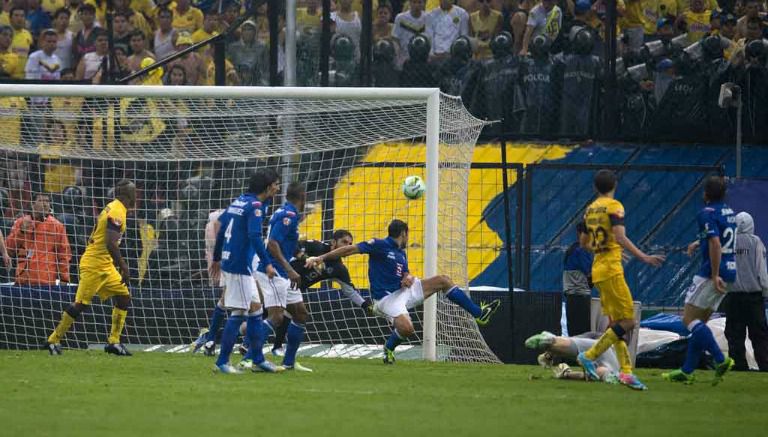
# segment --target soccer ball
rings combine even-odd
[[[417,176],[407,176],[403,182],[402,187],[402,191],[405,197],[409,199],[417,199],[422,197],[426,189],[426,186],[424,181],[421,177]]]

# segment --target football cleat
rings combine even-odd
[[[214,365],[214,373],[231,374],[242,374],[242,371],[227,363],[228,364],[218,365]]]
[[[306,367],[297,362],[292,366],[284,365],[283,366],[286,371],[288,371],[293,370],[301,372],[306,372],[310,373],[314,371],[310,368]]]
[[[695,376],[692,374],[688,374],[682,371],[682,369],[677,369],[670,372],[662,373],[662,378],[668,381],[673,382],[681,382],[687,385],[692,384],[695,380]]]
[[[211,340],[206,342],[203,347],[203,351],[204,355],[209,356],[214,356],[216,351],[215,342]]]
[[[647,386],[638,379],[636,375],[628,373],[620,373],[618,379],[620,383],[634,390],[648,390]]]
[[[489,303],[481,302],[480,306],[481,310],[481,315],[475,319],[479,326],[483,326],[487,325],[491,317],[494,313],[499,307],[502,302],[498,299],[497,299]]]
[[[116,355],[121,356],[133,356],[128,350],[121,342],[117,344],[109,344],[105,345],[104,350],[107,353]]]
[[[547,331],[543,331],[540,333],[532,336],[525,340],[525,346],[530,349],[542,349],[553,344],[556,336],[550,332]]]
[[[537,356],[537,362],[543,367],[547,369],[551,368],[554,364],[554,360],[552,355],[548,352],[545,352]]]
[[[207,335],[209,331],[207,327],[200,330],[198,338],[191,343],[190,348],[191,352],[194,353],[198,352],[199,349],[205,345],[207,339]]]
[[[272,356],[275,357],[284,357],[285,355],[285,346],[281,346],[277,348],[272,348]]]
[[[715,370],[715,375],[711,385],[715,386],[722,382],[722,381],[725,374],[732,369],[735,363],[733,359],[729,357],[725,357],[725,360],[721,363],[716,365]]]
[[[49,352],[50,355],[62,355],[62,351],[61,346],[60,344],[46,343],[45,347]]]
[[[587,358],[584,352],[578,354],[577,360],[584,370],[587,375],[587,380],[599,380],[599,376],[597,373],[596,365],[594,361]]]
[[[268,360],[265,360],[260,363],[254,365],[251,369],[253,372],[274,373],[280,373],[286,370],[283,366],[276,365]]]
[[[384,347],[384,355],[383,362],[386,364],[395,364],[395,360],[394,351]]]
[[[561,363],[553,369],[553,371],[555,378],[560,379],[567,379],[568,375],[571,373],[571,369],[569,365],[565,363]]]

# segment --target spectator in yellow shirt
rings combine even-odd
[[[491,53],[489,45],[491,39],[501,31],[503,18],[501,12],[491,7],[491,0],[479,0],[480,5],[478,10],[474,12],[470,15],[469,30],[470,36],[476,39],[477,43],[476,57],[479,59],[486,59],[491,57]]]
[[[10,14],[10,23],[14,33],[11,45],[11,50],[17,54],[20,58],[19,62],[23,65],[26,65],[27,58],[34,40],[30,32],[25,28],[26,24],[25,10],[23,6],[12,6],[9,12]]]
[[[48,13],[49,15],[53,16],[56,11],[61,8],[65,7],[65,0],[41,0],[40,5],[44,11]]]
[[[131,7],[132,2],[129,0],[113,0],[115,11],[124,14],[128,19],[128,21],[132,30],[139,30],[147,37],[153,34],[152,29],[149,23],[146,19],[144,15]]]
[[[624,36],[627,38],[629,47],[633,49],[639,48],[644,42],[644,27],[643,4],[643,0],[626,0],[626,11],[620,21],[621,26],[624,32]]]
[[[172,24],[173,28],[180,32],[184,31],[185,32],[192,33],[203,27],[204,15],[198,8],[191,6],[190,0],[177,0],[174,10],[173,20]]]
[[[306,0],[306,7],[297,7],[296,14],[297,28],[303,33],[308,33],[315,29],[321,29],[322,10],[319,6],[319,0]]]
[[[219,34],[219,15],[215,8],[212,8],[204,14],[203,26],[192,34],[191,37],[194,45],[211,37]],[[197,50],[201,55],[205,53],[205,48],[201,48]]]
[[[706,9],[705,8],[704,0],[691,0],[690,2],[691,6],[689,10],[683,12],[678,18],[678,22],[684,23],[688,34],[688,40],[692,43],[697,42],[700,40],[711,31],[710,19],[711,17],[711,11]]]
[[[23,79],[25,75],[24,68],[26,64],[22,64],[19,56],[11,50],[11,44],[13,36],[13,29],[9,26],[2,26],[0,29],[0,77],[9,77],[15,79]]]
[[[372,27],[374,43],[382,39],[389,38],[391,37],[393,24],[391,23],[392,13],[391,5],[382,2],[378,6],[375,19]]]

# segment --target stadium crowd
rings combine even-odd
[[[622,139],[680,140],[695,138],[723,141],[733,137],[735,111],[717,108],[719,86],[726,81],[740,83],[744,97],[744,131],[746,140],[762,141],[768,137],[766,118],[768,41],[764,40],[766,4],[758,0],[617,0],[617,84],[607,78],[604,66],[607,20],[606,0],[373,0],[371,85],[376,86],[438,86],[446,93],[462,96],[467,107],[478,117],[504,121],[489,133],[579,139],[599,136],[607,100],[614,102],[621,114],[619,131]],[[285,10],[278,11],[277,59],[270,59],[270,27],[267,2],[239,2],[235,0],[114,0],[112,31],[116,77],[121,77],[226,30],[241,14],[254,14],[227,36],[226,79],[229,85],[267,85],[282,78],[284,68]],[[4,2],[0,22],[0,79],[65,80],[103,82],[108,61],[107,0],[13,0]],[[332,0],[329,82],[330,86],[355,86],[368,82],[361,79],[361,43],[365,42],[361,0]],[[299,0],[297,12],[297,82],[301,87],[321,84],[322,1]],[[133,83],[176,85],[213,84],[214,72],[211,44],[178,59]],[[278,76],[270,81],[270,66],[276,64]]]

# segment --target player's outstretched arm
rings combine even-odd
[[[117,230],[108,227],[106,231],[106,247],[115,264],[119,265],[119,268],[123,283],[127,286],[130,282],[130,271],[126,261],[122,257],[119,248],[119,242],[122,234]]]
[[[307,258],[305,265],[305,267],[310,268],[315,266],[326,261],[336,260],[352,255],[360,253],[359,248],[355,245],[346,246],[340,247],[320,256]]]
[[[626,235],[625,225],[614,225],[612,228],[616,242],[634,256],[643,262],[658,267],[664,262],[665,258],[663,255],[648,255],[634,245],[634,244]]]

